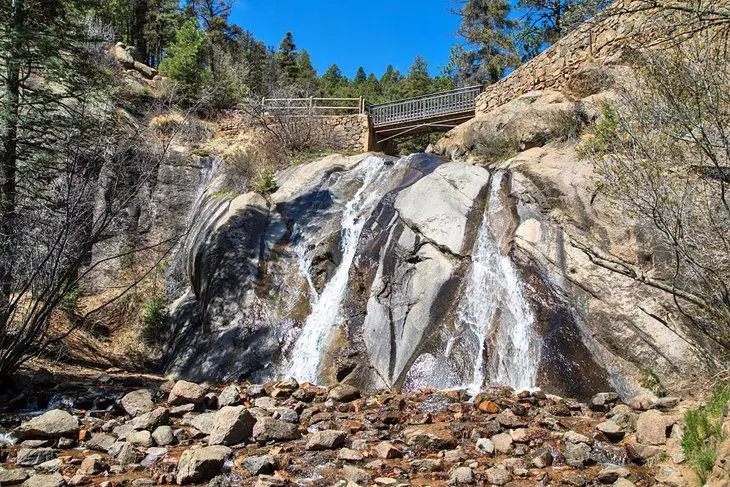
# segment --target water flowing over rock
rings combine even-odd
[[[290,376],[321,384],[344,382],[363,388],[469,388],[473,394],[486,385],[508,385],[521,390],[539,385],[551,392],[585,398],[609,388],[609,375],[594,355],[597,350],[581,335],[581,316],[574,313],[568,298],[523,250],[534,211],[514,197],[524,191],[525,177],[508,168],[494,171],[466,162],[446,162],[424,153],[398,159],[375,155],[331,156],[309,164],[292,167],[277,174],[278,190],[266,197],[254,193],[227,195],[214,166],[191,211],[193,226],[177,255],[189,286],[171,308],[172,340],[166,350],[168,374],[182,379],[228,381],[244,379],[261,382]]]

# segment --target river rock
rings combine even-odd
[[[175,441],[175,437],[172,428],[169,426],[158,426],[152,433],[152,437],[155,443],[159,446],[167,446],[173,444]]]
[[[7,486],[15,485],[20,484],[27,479],[28,479],[32,472],[32,470],[19,468],[15,469],[0,469],[0,485]]]
[[[500,467],[493,467],[486,471],[487,480],[490,484],[497,485],[504,485],[511,481],[512,477],[510,473],[507,469]]]
[[[667,428],[667,420],[661,412],[657,410],[650,410],[641,413],[638,418],[636,428],[636,437],[638,442],[647,445],[662,445],[666,443],[667,436],[666,432]]]
[[[61,436],[72,437],[77,437],[80,427],[78,419],[65,411],[59,409],[55,409],[47,412],[22,424],[14,431],[20,439],[47,438],[57,438]]]
[[[352,386],[342,384],[344,385],[339,385],[330,390],[328,394],[328,398],[337,401],[344,402],[348,402],[356,399],[360,397],[360,393],[358,389]]]
[[[636,396],[630,400],[628,404],[632,409],[636,410],[645,411],[650,409],[656,404],[658,397],[651,395],[646,395],[642,394]]]
[[[285,441],[297,439],[301,436],[296,425],[272,418],[268,417],[261,417],[257,419],[253,429],[252,434],[256,441],[264,443],[270,441]]]
[[[155,406],[153,399],[152,392],[147,389],[140,389],[129,393],[122,397],[120,401],[121,406],[130,416],[135,417],[141,414],[147,413],[153,410]]]
[[[565,451],[564,454],[566,463],[571,466],[577,468],[583,468],[590,459],[591,451],[591,447],[585,443],[566,443]]]
[[[429,425],[421,425],[408,427],[403,432],[403,438],[406,444],[413,448],[420,448],[428,450],[438,450],[454,448],[456,444],[455,438],[445,423],[437,423]]]
[[[387,441],[382,441],[376,446],[375,451],[378,458],[385,459],[389,459],[400,458],[402,455],[402,451],[391,443]]]
[[[597,478],[601,483],[606,484],[612,483],[616,482],[619,478],[624,478],[629,476],[631,472],[627,468],[623,467],[612,467],[614,466],[604,468],[599,472]]]
[[[476,448],[479,452],[487,454],[492,454],[495,450],[494,444],[490,439],[484,438],[480,438],[476,443]]]
[[[56,458],[56,450],[47,447],[45,448],[37,448],[33,449],[25,448],[21,448],[18,452],[16,459],[16,464],[22,466],[36,466],[45,462]]]
[[[242,402],[240,395],[240,389],[235,385],[230,385],[223,389],[223,390],[218,397],[218,406],[222,408],[226,406],[239,406]]]
[[[449,479],[449,483],[455,485],[474,484],[474,475],[472,469],[468,467],[456,467],[450,474]]]
[[[168,403],[173,406],[189,403],[196,404],[202,404],[205,396],[205,390],[198,384],[182,380],[178,380],[168,396]]]
[[[209,445],[233,445],[243,442],[251,436],[256,421],[247,409],[242,406],[225,406],[216,413],[214,419],[214,425],[208,441]]]
[[[150,431],[145,430],[137,431],[130,434],[125,440],[133,445],[147,448],[153,446],[154,444]]]
[[[612,420],[607,420],[597,425],[596,428],[604,434],[609,440],[614,441],[619,441],[624,437],[624,433],[621,427]]]
[[[263,455],[261,456],[253,456],[247,457],[243,460],[242,464],[252,475],[273,474],[277,467],[277,463],[275,457],[272,455]]]
[[[312,451],[333,449],[343,445],[347,436],[347,432],[336,430],[325,430],[314,433],[309,436],[306,446],[306,449]]]
[[[233,452],[229,447],[219,445],[205,447],[195,450],[191,449],[185,450],[182,454],[178,463],[176,479],[179,485],[206,482],[220,473],[226,459]]]
[[[169,423],[169,413],[167,409],[161,407],[149,412],[147,412],[137,417],[132,420],[132,426],[137,430],[153,430],[159,426],[164,425]]]
[[[199,414],[191,418],[188,423],[195,428],[208,436],[213,431],[215,424],[215,417],[216,413],[205,413]]]
[[[661,467],[656,477],[656,481],[668,487],[688,487],[689,483],[677,469],[667,466],[663,466],[665,467]]]
[[[372,475],[367,471],[363,469],[347,464],[343,466],[342,473],[344,479],[350,482],[353,482],[357,484],[367,484],[372,482]]]
[[[107,452],[112,445],[116,442],[116,437],[103,433],[98,433],[93,435],[91,439],[86,443],[87,448],[94,450],[102,451]]]
[[[497,454],[504,454],[508,453],[512,450],[513,440],[510,434],[505,433],[501,433],[496,435],[491,438],[491,442],[493,443],[494,449]]]
[[[66,482],[63,476],[59,473],[54,473],[52,474],[38,474],[34,475],[26,480],[21,484],[24,487],[62,487],[66,485]]]
[[[101,455],[95,454],[84,457],[79,468],[77,473],[82,475],[91,476],[96,475],[100,473],[105,470],[106,466]]]

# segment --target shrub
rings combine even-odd
[[[78,313],[78,301],[82,296],[82,292],[80,287],[76,285],[66,292],[62,298],[59,304],[59,309],[72,317]]]
[[[550,140],[555,140],[563,142],[570,140],[576,139],[580,136],[583,124],[580,114],[576,111],[567,111],[560,110],[552,112],[548,118],[549,132],[549,136]]]
[[[205,32],[199,29],[194,20],[189,20],[177,31],[175,42],[166,49],[167,55],[159,67],[160,73],[176,82],[179,96],[181,100],[190,102],[198,98],[202,89],[209,81],[211,77],[210,71],[206,66],[207,42]]]
[[[666,391],[661,384],[660,380],[656,374],[649,368],[642,370],[642,386],[648,389],[653,392],[656,396],[661,397],[666,397]]]
[[[717,387],[707,405],[687,412],[685,416],[685,431],[682,441],[683,449],[690,465],[698,476],[700,484],[704,484],[715,462],[717,455],[717,449],[722,437],[722,420],[726,404],[730,401],[730,383],[723,383]]]
[[[147,345],[159,345],[162,341],[165,333],[168,315],[166,308],[166,300],[159,295],[155,295],[146,302],[140,319],[141,323],[140,337]]]
[[[197,119],[189,117],[185,117],[179,113],[174,112],[172,113],[158,115],[151,119],[148,125],[157,136],[166,138],[177,137],[188,142],[197,142],[207,140],[215,134],[215,128],[210,124]]]
[[[265,170],[259,174],[254,184],[253,189],[257,192],[264,195],[274,193],[278,189],[278,185],[274,176],[272,172],[268,170]]]
[[[516,136],[508,132],[492,129],[483,134],[475,141],[474,152],[478,155],[484,158],[488,162],[500,162],[514,157],[519,151],[519,141]]]

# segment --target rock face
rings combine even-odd
[[[596,264],[583,246],[620,256],[659,279],[668,271],[665,254],[648,227],[615,214],[608,203],[591,191],[592,168],[578,157],[575,142],[549,144],[556,136],[555,119],[591,123],[606,93],[577,101],[559,92],[531,92],[450,132],[434,149],[440,154],[473,162],[445,162],[429,155],[416,155],[396,160],[379,156],[329,157],[277,173],[278,190],[266,197],[253,193],[227,197],[222,178],[213,177],[192,210],[194,224],[177,255],[188,287],[171,308],[172,341],[166,349],[167,373],[178,377],[224,381],[246,379],[263,382],[281,374],[328,385],[343,382],[363,388],[450,388],[495,379],[515,385],[513,370],[496,371],[505,350],[520,350],[536,362],[528,379],[519,383],[522,388],[539,385],[549,392],[582,398],[614,389],[626,400],[641,391],[639,369],[648,366],[666,386],[681,386],[676,377],[689,377],[711,369],[713,355],[700,352],[711,346],[679,317],[668,294]],[[496,303],[493,310],[480,316],[495,323],[475,323],[468,305],[470,273],[483,257],[475,255],[480,234],[490,241],[494,270],[509,265],[510,272],[476,288],[504,287],[488,298]],[[610,410],[613,395],[596,397],[595,409]],[[521,296],[520,316],[507,320],[515,309],[508,296]],[[526,322],[529,329],[520,335],[504,326]],[[310,355],[306,372],[295,361],[304,355]],[[499,148],[506,163],[491,158]],[[513,341],[528,334],[529,345]],[[479,356],[486,356],[488,364],[477,366]]]

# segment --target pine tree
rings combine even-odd
[[[338,96],[343,94],[347,89],[349,84],[347,78],[342,73],[338,65],[334,64],[328,68],[328,70],[321,76],[321,92],[323,96]]]
[[[417,96],[429,93],[433,91],[433,83],[428,71],[428,64],[420,54],[415,57],[414,62],[405,81],[406,93],[406,97]]]
[[[178,30],[175,41],[167,50],[168,55],[160,66],[160,72],[178,83],[178,94],[182,100],[192,101],[197,99],[206,83],[210,80],[210,71],[207,67],[207,45],[205,33],[199,30],[194,20],[189,20]]]
[[[361,66],[360,66],[353,81],[354,85],[358,86],[359,85],[363,84],[367,79],[367,75],[363,67]]]
[[[455,78],[458,84],[485,83],[494,83],[503,76],[508,68],[517,66],[520,62],[512,36],[518,23],[510,18],[511,7],[507,0],[466,0],[459,13],[462,19],[457,33],[464,41],[464,45],[452,49],[450,62],[446,71]]]
[[[312,64],[310,56],[307,50],[303,49],[298,53],[296,60],[297,62],[297,76],[295,83],[305,92],[311,94],[316,91],[318,83],[318,78],[317,73]]]
[[[292,32],[287,32],[281,42],[276,56],[279,67],[285,78],[290,84],[295,82],[298,75],[297,54]]]

